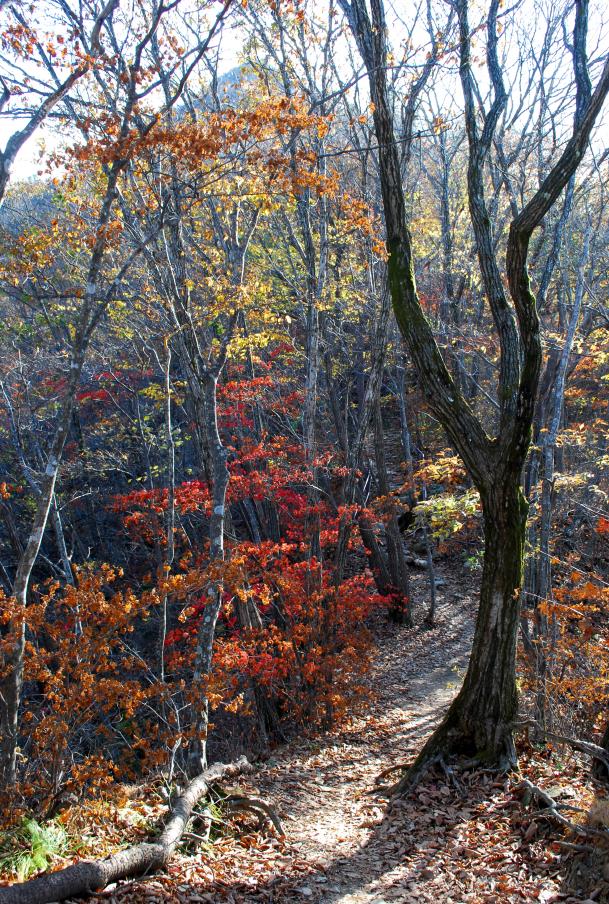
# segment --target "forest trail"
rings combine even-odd
[[[334,904],[380,904],[391,901],[438,901],[438,889],[429,882],[425,859],[417,856],[414,863],[404,857],[409,840],[385,819],[387,800],[375,793],[375,778],[385,769],[410,760],[442,716],[462,681],[471,645],[475,604],[464,588],[437,570],[437,622],[432,629],[421,626],[428,604],[427,575],[421,572],[412,574],[412,595],[415,600],[417,627],[394,626],[383,616],[376,621],[376,648],[373,665],[366,678],[370,688],[370,699],[365,701],[358,716],[324,735],[293,741],[273,752],[272,756],[239,784],[249,794],[258,795],[271,803],[280,816],[286,833],[285,842],[270,838],[268,845],[234,841],[217,843],[206,866],[193,863],[194,858],[178,857],[168,876],[139,882],[111,893],[111,901],[183,901],[276,902],[307,901]],[[430,842],[438,827],[429,820]],[[429,885],[429,896],[423,894],[422,880]],[[212,881],[198,883],[203,873]],[[413,896],[407,891],[412,880]],[[388,780],[398,779],[398,770]]]
[[[315,870],[293,888],[296,898],[303,900],[357,904],[396,900],[392,887],[403,897],[409,867],[403,865],[403,850],[391,832],[374,831],[383,824],[383,804],[373,792],[376,778],[385,769],[410,760],[440,719],[459,688],[467,663],[473,632],[473,602],[443,587],[439,592],[436,626],[431,629],[397,627],[389,624],[382,626],[375,662],[369,678],[374,697],[359,718],[317,743],[292,744],[278,755],[257,778],[261,794],[271,799],[282,815],[290,851]],[[421,575],[413,577],[413,595],[420,599],[418,615],[422,618],[426,607],[427,577]],[[389,777],[389,782],[399,778],[398,770]]]
[[[94,897],[108,904],[263,904],[301,904],[393,904],[511,904],[592,901],[587,895],[573,897],[565,885],[565,864],[514,795],[512,781],[476,769],[459,775],[460,789],[448,784],[444,777],[430,772],[407,799],[390,801],[375,790],[375,778],[386,769],[411,760],[442,717],[461,684],[471,648],[475,610],[475,579],[444,562],[435,571],[442,584],[438,591],[436,626],[427,630],[422,624],[428,605],[427,576],[420,572],[411,576],[417,625],[413,628],[394,626],[380,615],[375,625],[376,647],[373,666],[366,677],[371,693],[356,717],[332,731],[287,743],[239,781],[239,791],[266,799],[278,812],[287,835],[282,839],[242,823],[241,832],[218,839],[211,847],[175,854],[167,873],[114,887]],[[542,778],[552,781],[554,766],[541,764]],[[398,769],[387,780],[399,777]]]
[[[375,792],[375,778],[386,769],[411,760],[441,718],[461,684],[471,647],[475,609],[475,579],[451,574],[447,565],[436,570],[442,585],[438,592],[436,626],[429,630],[421,625],[428,605],[427,575],[413,574],[412,591],[416,604],[416,628],[392,626],[383,616],[375,623],[376,647],[374,664],[367,676],[371,694],[356,717],[328,733],[290,741],[239,781],[239,791],[266,799],[279,814],[287,836],[282,840],[253,828],[220,839],[204,851],[176,854],[166,874],[116,886],[95,897],[107,904],[217,904],[287,904],[305,902],[316,904],[427,904],[505,904],[591,901],[588,896],[574,897],[565,889],[565,870],[559,854],[551,853],[532,816],[523,811],[507,779],[474,771],[460,774],[458,790],[437,774],[430,773],[407,799],[391,801]],[[388,780],[399,777],[397,769]]]

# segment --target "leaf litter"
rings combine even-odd
[[[201,849],[176,854],[166,874],[121,884],[93,897],[108,904],[135,904],[217,902],[232,904],[323,902],[330,904],[389,904],[395,902],[434,902],[438,904],[499,904],[609,901],[609,850],[595,851],[592,874],[589,868],[590,857],[560,845],[566,836],[535,810],[524,809],[515,789],[519,776],[500,778],[476,768],[459,774],[459,787],[449,786],[444,775],[430,773],[408,798],[390,801],[375,792],[375,779],[383,771],[412,759],[455,695],[467,665],[475,611],[474,601],[454,586],[439,596],[437,625],[432,630],[391,626],[379,619],[376,628],[377,651],[369,680],[371,693],[361,713],[326,734],[296,740],[278,749],[239,784],[244,794],[264,797],[273,804],[287,832],[284,839],[239,816],[235,833]],[[558,784],[582,806],[593,804],[594,796],[584,764],[571,755],[565,766],[549,752],[527,751],[521,757],[521,770],[532,781],[548,789]]]

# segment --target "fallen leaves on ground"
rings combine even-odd
[[[199,851],[190,846],[175,856],[167,873],[111,888],[95,897],[106,904],[225,902],[237,904],[312,902],[344,904],[388,904],[392,902],[434,902],[440,904],[497,904],[609,901],[609,853],[595,855],[592,872],[587,858],[556,843],[566,837],[533,806],[525,808],[514,790],[519,778],[499,778],[476,768],[457,774],[459,786],[448,784],[445,774],[430,773],[408,798],[390,801],[374,793],[375,777],[388,767],[408,761],[433,729],[456,691],[467,662],[472,629],[473,603],[462,591],[440,596],[437,626],[432,630],[399,628],[378,622],[376,663],[369,679],[375,697],[365,713],[324,736],[298,740],[280,749],[239,784],[244,793],[259,795],[272,803],[285,825],[286,839],[276,837],[242,815],[234,831]],[[522,757],[521,768],[528,779],[546,788],[560,786],[582,806],[593,806],[594,794],[583,765],[569,753],[565,764],[552,755],[530,752]],[[118,811],[115,829],[119,834],[133,818],[128,806]],[[147,822],[157,808],[141,802],[130,810],[143,810]]]

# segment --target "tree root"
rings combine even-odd
[[[384,791],[388,786],[383,784],[384,779],[393,772],[400,770],[405,770],[409,768],[409,763],[397,763],[385,769],[375,777],[374,782],[375,786],[377,786],[374,791]]]
[[[428,772],[440,759],[440,754],[426,756],[422,759],[420,755],[411,766],[409,766],[401,778],[395,783],[387,788],[388,795],[392,797],[397,796],[404,796],[414,790]]]
[[[515,787],[515,791],[523,793],[523,805],[527,806],[532,799],[546,806],[538,813],[540,817],[552,820],[575,834],[584,837],[598,837],[609,840],[609,831],[582,825],[574,822],[562,814],[560,810],[569,810],[577,812],[586,812],[570,805],[557,803],[549,794],[528,780],[524,779]]]
[[[241,757],[237,762],[230,764],[215,764],[191,781],[182,793],[174,802],[164,829],[157,839],[132,846],[104,859],[83,861],[53,873],[22,883],[0,888],[0,904],[48,904],[101,891],[108,885],[119,880],[133,878],[149,874],[162,868],[166,865],[183,835],[197,802],[208,793],[210,785],[220,780],[236,776],[250,767],[246,757]]]
[[[463,785],[456,776],[454,769],[445,762],[444,758],[439,756],[438,761],[447,780],[460,795],[463,795]]]
[[[279,835],[283,837],[286,835],[279,817],[275,810],[266,802],[258,798],[249,797],[233,794],[225,798],[223,803],[231,813],[247,811],[254,813],[258,817],[259,823],[262,827],[265,818],[270,821]]]
[[[558,846],[565,849],[570,851],[574,851],[578,853],[591,853],[594,851],[594,847],[592,845],[578,844],[561,840],[557,840],[552,843]]]
[[[405,772],[399,780],[387,789],[387,793],[391,796],[404,796],[414,790],[430,769],[449,755],[454,745],[454,740],[452,736],[452,724],[450,720],[450,709],[443,723],[435,730],[411,765],[407,767]]]
[[[465,731],[460,728],[457,716],[450,709],[444,721],[432,734],[414,761],[395,784],[384,790],[391,796],[404,796],[413,791],[430,769],[437,765],[441,767],[446,777],[457,790],[462,790],[461,785],[456,779],[453,769],[446,762],[451,755],[463,755],[469,750],[475,749],[474,738],[468,738]],[[506,751],[499,761],[490,764],[484,754],[471,756],[459,767],[459,771],[473,767],[485,768],[485,771],[501,774],[508,774],[517,768],[516,752],[512,741],[511,745],[506,743]]]

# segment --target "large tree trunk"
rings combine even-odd
[[[485,551],[478,615],[469,666],[462,688],[452,704],[440,729],[429,739],[411,769],[395,787],[396,792],[404,791],[416,780],[429,762],[439,755],[464,754],[506,769],[515,768],[517,760],[513,737],[513,724],[517,716],[516,659],[517,633],[519,617],[519,588],[522,582],[526,521],[528,506],[519,486],[518,475],[513,475],[510,488],[491,488],[483,499]]]
[[[552,169],[511,225],[505,265],[513,307],[509,304],[497,259],[490,218],[485,199],[484,169],[507,97],[497,50],[499,0],[491,0],[487,20],[487,65],[493,100],[488,110],[480,111],[472,73],[468,0],[457,0],[454,6],[459,20],[460,69],[469,152],[467,179],[469,208],[484,291],[494,322],[500,349],[499,397],[500,413],[496,438],[490,438],[449,373],[419,301],[415,279],[413,254],[385,67],[387,58],[386,25],[382,0],[370,0],[370,14],[365,0],[339,0],[355,37],[369,76],[385,219],[389,282],[396,319],[417,369],[428,404],[443,427],[481,494],[485,516],[486,544],[480,604],[472,655],[464,686],[439,729],[433,735],[413,768],[396,787],[404,791],[434,754],[461,748],[502,768],[516,763],[511,724],[516,711],[515,656],[525,528],[526,506],[520,490],[521,473],[528,449],[541,363],[541,340],[535,298],[531,290],[527,261],[530,238],[574,174],[585,154],[590,134],[609,89],[609,60],[605,65],[595,91],[591,93],[586,51],[588,0],[577,0],[572,54],[576,93],[576,114],[572,137]],[[413,84],[408,106],[412,109],[439,51],[436,38],[430,34],[432,48],[419,79]],[[413,135],[411,124],[401,140],[408,145]]]
[[[483,501],[485,553],[478,615],[469,668],[462,689],[453,708],[466,734],[471,734],[473,752],[486,754],[491,762],[504,762],[508,765],[515,765],[514,747],[511,738],[517,707],[515,676],[516,643],[519,609],[518,589],[522,581],[526,517],[528,508],[515,475],[511,487],[498,493],[491,492]]]

